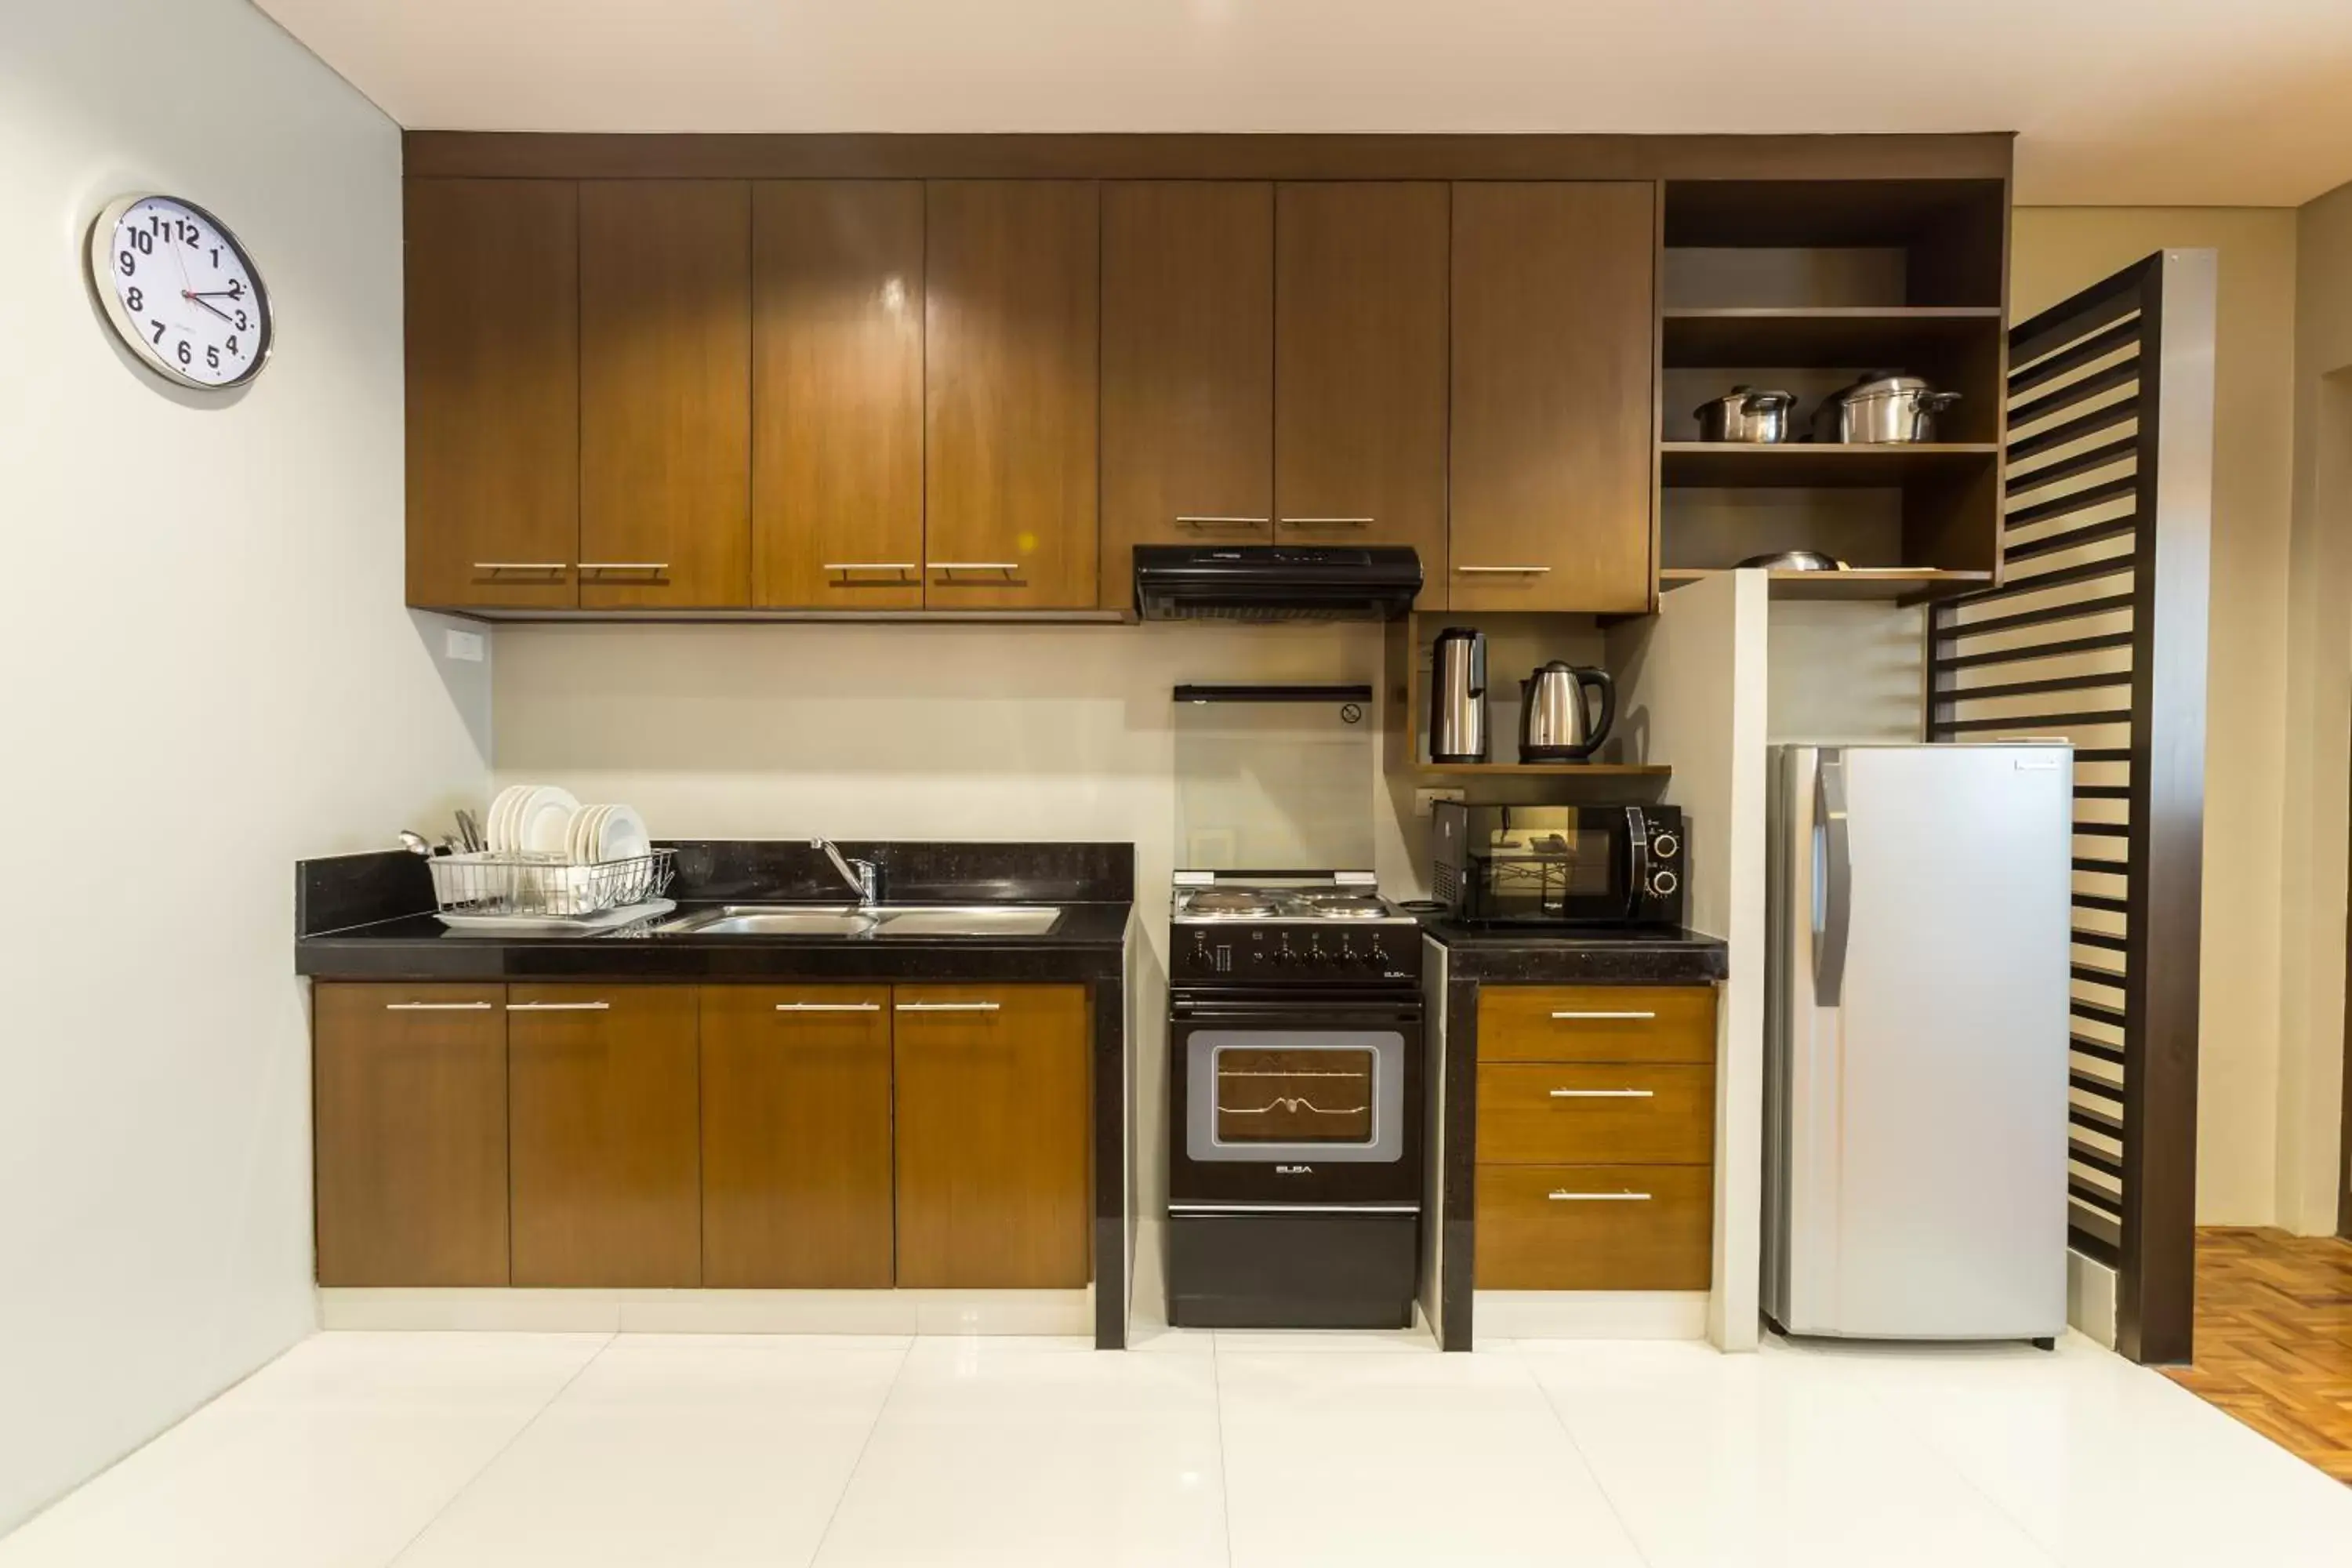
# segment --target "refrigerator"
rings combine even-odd
[[[2065,1328],[2073,805],[2073,752],[2063,743],[1785,745],[1772,747],[1769,868],[1764,1304],[1768,1316],[1789,1334],[1913,1340],[2046,1339]]]

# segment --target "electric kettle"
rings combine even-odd
[[[1557,659],[1538,668],[1523,684],[1519,755],[1522,763],[1568,763],[1587,761],[1607,737],[1614,718],[1615,695],[1612,679],[1604,668],[1574,667]],[[1585,695],[1587,689],[1597,689],[1600,700],[1598,719],[1591,717]]]

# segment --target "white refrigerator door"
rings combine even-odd
[[[1780,1249],[1768,1299],[1792,1332],[1893,1338],[2024,1338],[2057,1334],[2064,1327],[2067,1074],[2073,816],[2071,752],[2056,746],[1924,745],[1785,748],[1780,760],[1776,963],[1780,1191],[1773,1195]]]

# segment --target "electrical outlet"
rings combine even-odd
[[[1442,788],[1416,788],[1413,796],[1413,814],[1416,818],[1426,819],[1433,816],[1434,804],[1439,801],[1461,802],[1466,798],[1466,791],[1459,787]]]
[[[445,656],[448,660],[468,662],[482,662],[485,656],[485,640],[481,633],[447,628],[445,632]]]

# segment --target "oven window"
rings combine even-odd
[[[1213,1078],[1216,1141],[1224,1144],[1367,1144],[1373,1139],[1376,1051],[1369,1048],[1317,1048],[1225,1047],[1215,1053]]]

